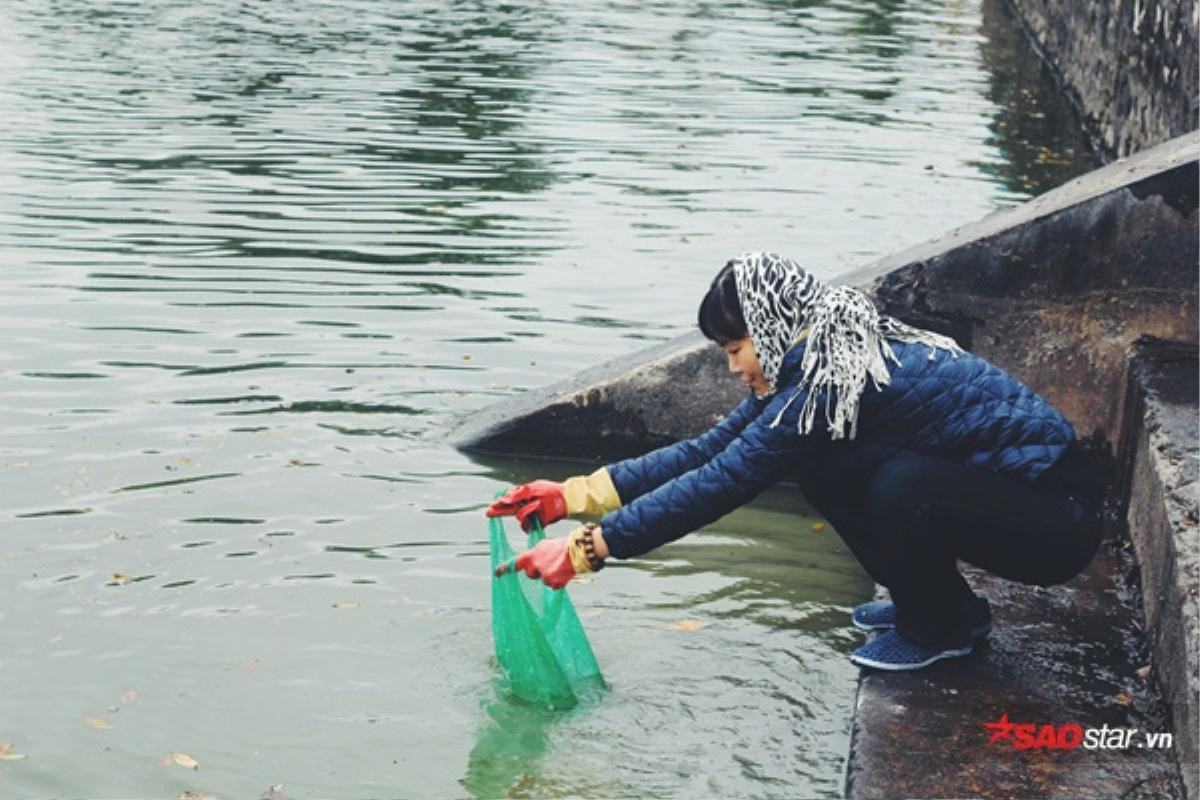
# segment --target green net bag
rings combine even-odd
[[[524,700],[545,708],[567,709],[577,705],[580,694],[604,687],[603,680],[592,650],[565,588],[554,590],[514,569],[492,579],[492,629],[496,655],[509,680],[513,693]],[[506,535],[502,517],[491,517],[489,521],[489,540],[492,572],[515,557]],[[526,546],[531,548],[545,537],[536,515],[532,520]]]

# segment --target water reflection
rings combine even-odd
[[[603,695],[601,690],[576,687],[582,691],[579,705],[567,712],[547,710],[524,702],[513,696],[503,676],[496,676],[489,685],[480,706],[485,716],[467,760],[466,772],[459,782],[473,797],[482,800],[505,797],[535,797],[577,794],[587,787],[588,779],[582,776],[575,778],[581,782],[573,787],[564,786],[550,777],[554,771],[542,762],[548,758],[570,760],[570,754],[555,746],[556,733],[568,737],[581,718],[586,718]],[[626,790],[617,794],[625,796],[633,787],[622,787]]]
[[[1002,0],[984,0],[982,4],[982,39],[980,49],[989,80],[988,96],[995,104],[996,110],[989,125],[991,133],[987,140],[1003,154],[1001,158],[971,163],[982,171],[999,179],[1014,196],[1038,195],[1100,165],[1099,155],[1092,148],[1074,111],[1065,100],[1052,75],[1032,51],[1025,34]]]
[[[904,23],[909,0],[875,0],[857,4],[856,15],[853,21],[844,28],[855,43],[854,53],[878,58],[875,68],[880,69],[883,65],[911,51],[915,38]],[[886,99],[884,96],[870,99]]]
[[[535,89],[538,71],[552,66],[544,53],[558,20],[552,10],[539,7],[511,6],[483,6],[475,2],[454,2],[444,12],[420,16],[400,28],[410,46],[394,56],[406,86],[381,94],[395,132],[403,145],[382,140],[369,146],[367,153],[423,174],[416,190],[448,197],[438,205],[418,209],[430,219],[430,234],[445,232],[473,237],[506,236],[520,219],[513,214],[455,212],[494,197],[543,191],[560,179],[550,165],[543,144],[523,131],[530,107],[536,102]],[[472,250],[475,263],[490,260],[487,249]],[[527,256],[537,251],[519,248],[508,257]],[[446,263],[461,263],[461,252]],[[441,169],[431,173],[429,165],[439,165]]]
[[[564,718],[561,713],[538,708],[521,703],[508,692],[503,679],[495,678],[491,685],[491,696],[481,704],[486,717],[468,758],[467,769],[460,783],[473,797],[482,799],[526,796],[539,781],[537,774],[538,766],[548,747],[548,729]]]

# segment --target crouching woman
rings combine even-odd
[[[958,572],[958,558],[1008,580],[1045,586],[1066,582],[1084,569],[1099,548],[1102,481],[1080,450],[1071,425],[1058,410],[1010,375],[944,337],[879,314],[870,299],[855,288],[825,285],[792,261],[769,253],[747,253],[729,262],[715,277],[699,308],[699,326],[726,354],[730,369],[748,386],[748,396],[708,433],[559,482],[541,480],[516,487],[487,508],[488,516],[515,514],[524,528],[533,514],[545,525],[568,516],[602,516],[564,538],[549,538],[517,557],[516,567],[556,588],[578,573],[599,569],[607,558],[637,557],[725,516],[783,477],[795,477],[811,506],[828,519],[869,575],[888,590],[889,599],[856,606],[850,619],[857,627],[883,632],[853,652],[850,660],[861,666],[891,670],[916,670],[944,658],[966,656],[991,629],[990,608]]]

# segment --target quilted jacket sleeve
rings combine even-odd
[[[646,493],[708,461],[724,449],[758,414],[765,401],[757,400],[752,392],[722,420],[701,436],[671,444],[644,455],[624,460],[608,466],[607,469],[622,503],[627,504]]]
[[[770,485],[786,475],[812,451],[813,435],[822,435],[817,431],[802,438],[796,429],[796,412],[801,404],[799,400],[776,428],[768,427],[782,403],[770,402],[714,456],[603,517],[599,523],[610,554],[618,559],[641,555],[718,519],[751,500]]]

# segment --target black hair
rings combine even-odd
[[[730,261],[718,272],[700,305],[698,313],[698,324],[704,336],[722,346],[731,341],[744,338],[749,334],[742,312],[737,292],[733,261]]]

